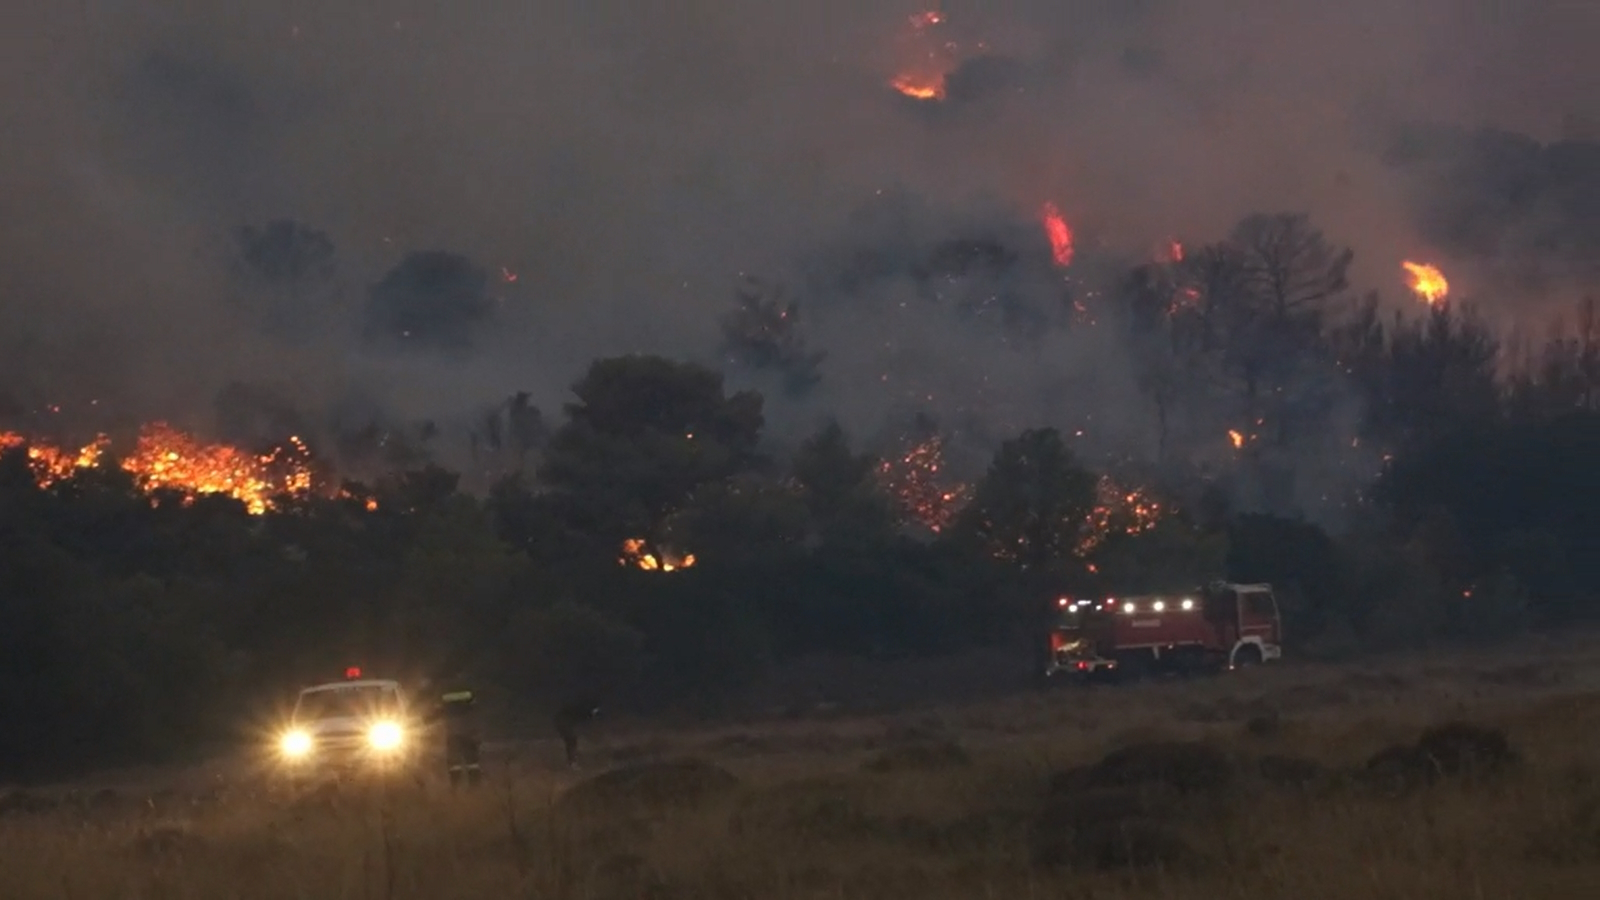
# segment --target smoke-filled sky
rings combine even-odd
[[[707,358],[741,272],[794,281],[798,266],[862,227],[859,212],[883,191],[916,198],[928,234],[951,234],[1001,215],[1027,220],[1043,201],[1057,202],[1081,232],[1135,255],[1168,236],[1212,240],[1248,211],[1309,211],[1333,239],[1357,249],[1357,282],[1395,292],[1399,259],[1423,253],[1400,176],[1377,158],[1390,127],[1414,120],[1503,127],[1550,141],[1574,118],[1600,119],[1600,6],[1586,0],[1030,0],[946,2],[944,31],[962,59],[985,53],[1014,62],[1019,78],[934,107],[907,102],[884,85],[909,60],[909,19],[920,7],[897,0],[724,0],[541,2],[537,0],[168,0],[13,4],[0,27],[0,110],[6,159],[0,169],[0,370],[15,405],[101,401],[129,418],[166,417],[204,428],[216,390],[233,380],[281,382],[301,405],[330,407],[360,395],[400,416],[444,415],[527,388],[547,410],[594,355],[634,350]],[[467,362],[372,358],[360,351],[348,314],[406,250],[455,250],[518,280],[500,284],[496,325]],[[325,230],[337,245],[343,296],[293,340],[266,337],[227,271],[230,230],[286,216]],[[1072,389],[1120,396],[1127,379],[1105,371],[1109,349],[1081,336],[1021,355],[949,324],[904,335],[930,363],[995,354],[978,369],[951,362],[946,379],[1001,378],[1028,418],[1048,418]],[[828,360],[817,405],[839,404],[860,429],[888,410],[887,399],[855,389],[875,371],[890,319],[832,298],[804,297]]]

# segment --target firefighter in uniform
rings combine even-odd
[[[569,703],[558,709],[553,718],[554,725],[563,742],[568,767],[574,769],[578,767],[577,755],[578,747],[578,727],[593,721],[600,712],[599,704],[588,700]]]
[[[477,785],[481,779],[480,751],[481,744],[475,698],[471,691],[459,690],[444,694],[440,699],[444,726],[446,767],[452,787],[464,780],[470,785]]]

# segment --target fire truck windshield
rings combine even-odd
[[[395,691],[384,685],[368,685],[331,688],[307,691],[301,694],[294,715],[296,721],[314,721],[333,718],[367,718],[392,716],[399,711],[398,697]]]

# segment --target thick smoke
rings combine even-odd
[[[804,402],[772,404],[779,434],[800,433],[831,407],[864,433],[917,402],[937,410],[943,423],[990,439],[1042,421],[1104,437],[1103,452],[1138,452],[1152,430],[1129,367],[1093,329],[1030,325],[1062,316],[1063,280],[1032,261],[946,278],[928,251],[989,240],[1025,257],[1048,249],[1030,229],[1041,202],[1058,203],[1093,256],[1140,259],[1171,236],[1196,244],[1219,237],[1249,211],[1306,210],[1334,241],[1356,248],[1355,282],[1397,293],[1397,261],[1437,250],[1416,210],[1423,176],[1387,156],[1398,128],[1418,121],[1558,138],[1562,124],[1594,119],[1600,66],[1579,42],[1600,30],[1600,6],[1551,0],[1508,6],[1496,0],[1329,3],[1306,0],[1027,0],[943,5],[957,63],[945,103],[919,105],[886,88],[906,59],[906,2],[529,3],[498,0],[151,4],[88,0],[12,13],[0,35],[7,156],[0,185],[0,412],[62,406],[69,427],[104,429],[156,417],[214,430],[218,395],[290,398],[301,420],[343,430],[372,421],[467,426],[520,389],[552,413],[586,362],[599,354],[645,350],[716,361],[719,322],[745,273],[782,281],[801,303],[824,378]],[[371,339],[372,288],[414,251],[462,255],[487,278],[449,352],[413,352]],[[294,219],[332,240],[335,262],[313,291],[286,299],[238,274],[238,229]],[[856,264],[879,266],[865,284],[838,282]],[[1094,290],[1093,272],[1080,272],[1075,290]]]

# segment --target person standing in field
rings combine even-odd
[[[441,704],[445,735],[446,766],[451,786],[459,785],[464,779],[470,785],[477,785],[481,780],[481,739],[475,697],[470,690],[458,690],[443,694]]]
[[[563,742],[567,766],[572,769],[578,769],[578,729],[594,720],[600,712],[600,705],[589,697],[582,700],[568,703],[559,708],[553,716],[553,723]]]

